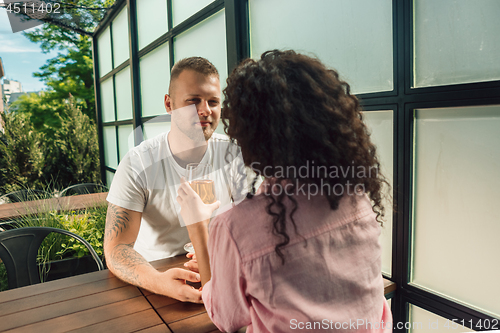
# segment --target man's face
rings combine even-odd
[[[211,137],[217,126],[220,120],[221,108],[220,83],[218,77],[214,75],[207,76],[191,70],[185,70],[171,83],[170,94],[165,96],[165,106],[167,110],[172,116],[172,123],[179,128],[180,131],[188,136],[192,140],[198,141],[203,137],[205,141]],[[196,107],[196,113],[192,107],[184,109],[178,112],[175,110],[192,105]]]

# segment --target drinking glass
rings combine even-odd
[[[186,166],[186,179],[195,192],[197,193],[205,204],[210,204],[216,202],[214,186],[214,181],[210,178],[212,171],[212,166],[208,164],[198,163],[191,163]]]
[[[191,163],[186,166],[186,179],[190,185],[193,190],[197,193],[205,204],[210,204],[216,201],[214,185],[214,180],[209,178],[212,172],[212,166],[208,164],[200,163]],[[191,242],[184,245],[184,250],[190,253],[194,253],[194,248]]]

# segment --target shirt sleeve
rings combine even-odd
[[[133,154],[130,150],[124,157],[120,163],[113,178],[113,179],[106,201],[123,208],[139,212],[143,212],[147,199],[145,184],[144,180],[140,176],[145,174],[141,171],[139,156],[133,156]]]
[[[246,286],[246,281],[241,268],[241,260],[238,249],[229,231],[221,217],[216,217],[211,223],[208,246],[212,276],[210,281],[205,284],[202,291],[202,297],[208,314],[214,324],[223,332],[233,332],[251,323],[250,314],[250,306],[245,294]]]

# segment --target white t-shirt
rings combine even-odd
[[[176,200],[181,175],[185,177],[185,170],[176,162],[171,153],[167,138],[167,132],[151,139],[144,141],[138,146],[131,149],[122,160],[117,169],[107,197],[107,201],[120,207],[143,213],[140,228],[134,249],[143,256],[146,260],[151,261],[185,253],[183,246],[190,240],[180,214],[180,207]],[[200,163],[206,163],[212,165],[216,198],[221,202],[221,207],[213,214],[218,214],[232,207],[231,196],[236,204],[244,199],[255,174],[244,166],[239,148],[222,135],[214,133],[209,140],[207,149]]]

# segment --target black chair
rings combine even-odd
[[[89,243],[81,237],[65,230],[47,227],[24,227],[0,232],[0,258],[3,262],[6,269],[9,289],[21,287],[42,282],[41,281],[36,260],[39,247],[47,235],[53,232],[70,236],[80,241],[86,246],[97,265],[99,271],[105,267],[95,251]]]
[[[61,197],[67,196],[78,195],[93,193],[99,193],[106,192],[109,190],[106,186],[93,183],[84,183],[82,184],[78,184],[70,186],[61,191],[62,192],[58,195]]]
[[[49,193],[44,191],[38,190],[26,190],[22,189],[24,190],[15,191],[4,195],[0,197],[0,204],[5,203],[9,203],[29,201],[39,200],[44,199],[48,199],[54,197]]]

